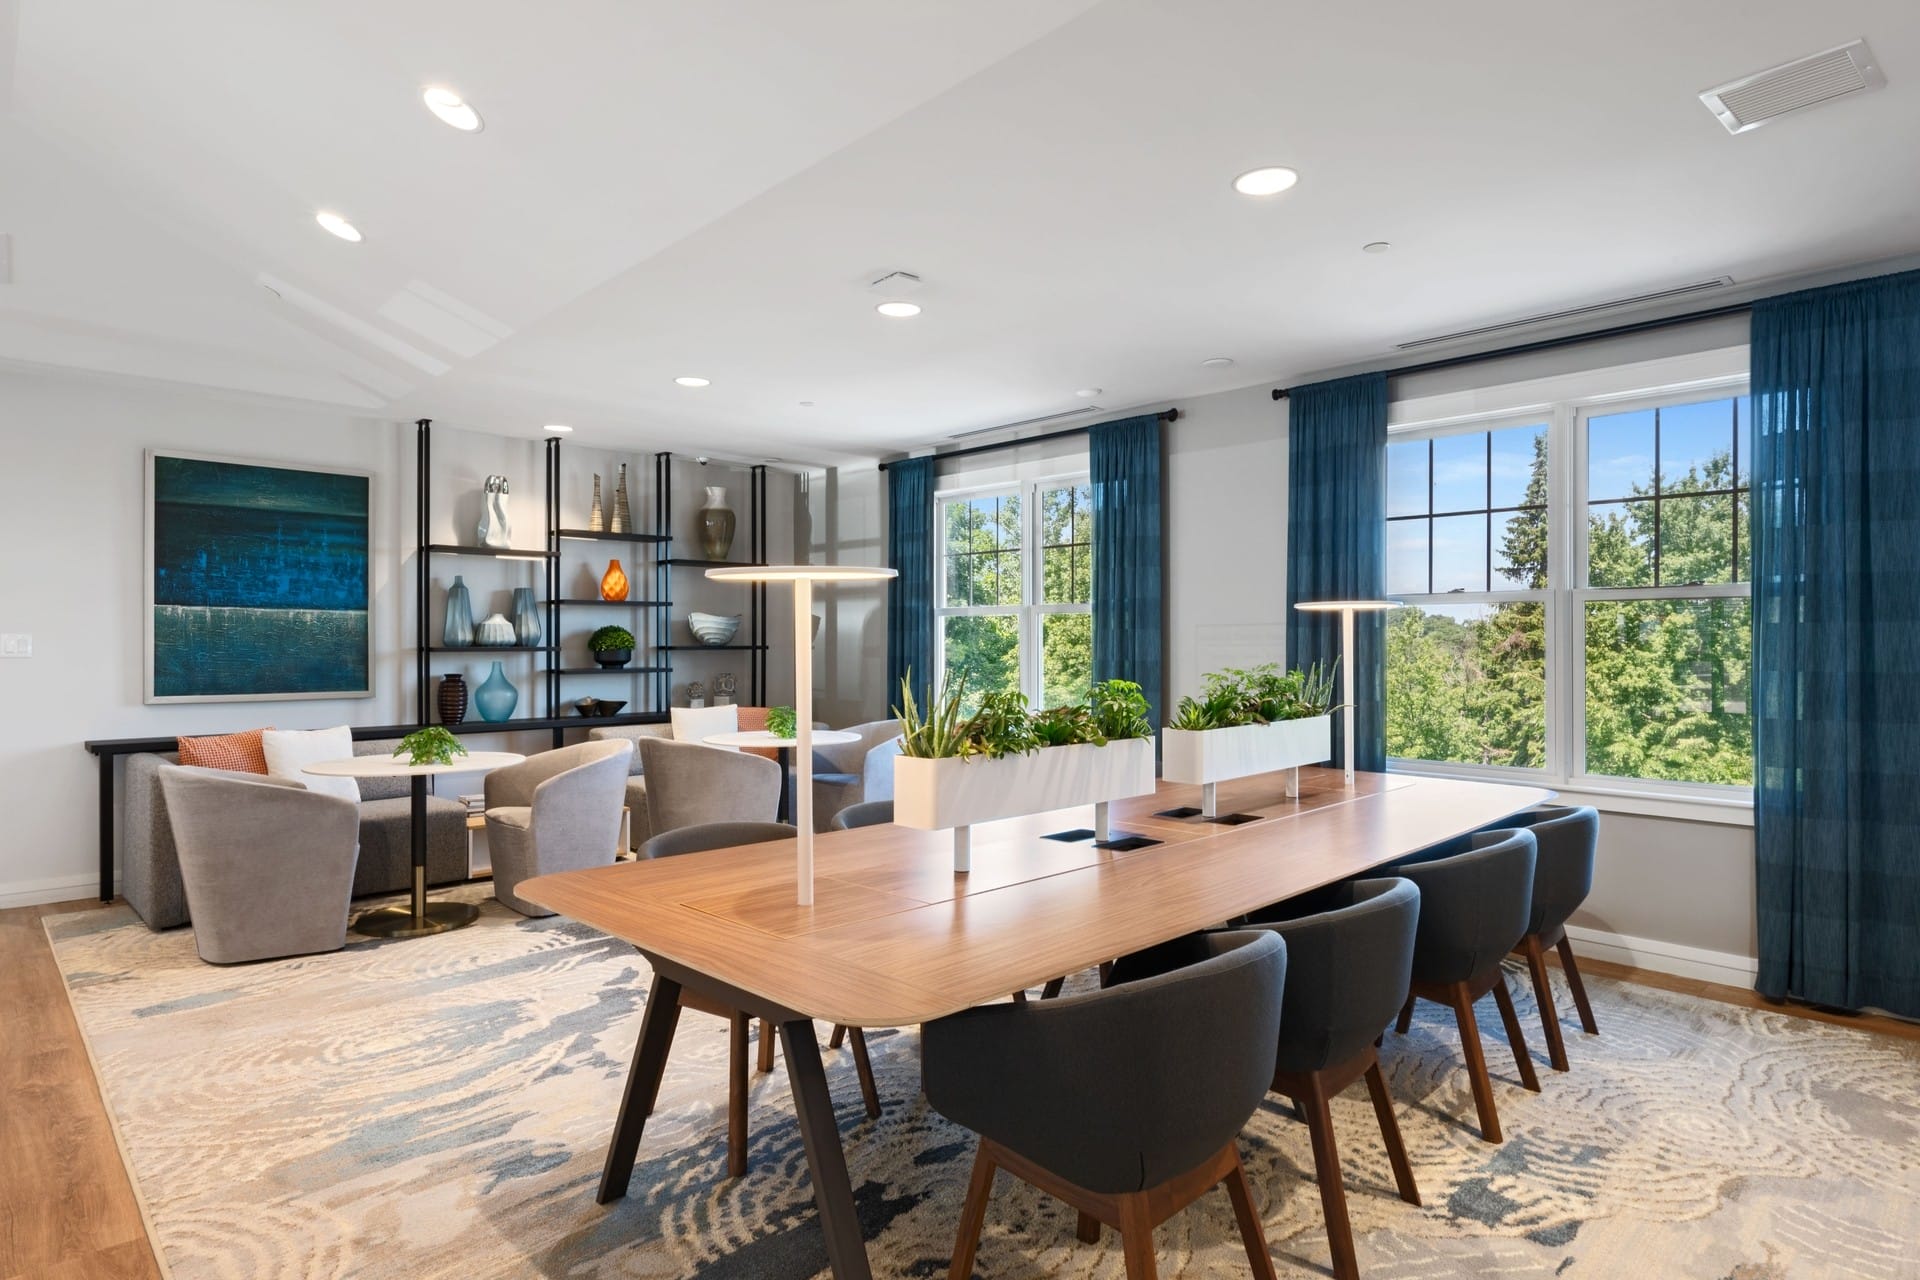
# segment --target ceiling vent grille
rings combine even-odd
[[[1783,115],[1863,91],[1884,86],[1885,81],[1863,39],[1748,75],[1700,93],[1701,100],[1731,134],[1746,132]]]
[[[1005,424],[975,429],[951,435],[945,438],[955,441],[1069,420],[1091,413],[1104,411],[1100,405],[1089,405],[1077,409]]]
[[[1729,286],[1734,282],[1731,277],[1721,276],[1666,289],[1545,313],[1441,335],[1426,337],[1396,344],[1397,350],[1411,350],[1509,332],[1518,329],[1573,320],[1611,310],[1674,300]]]

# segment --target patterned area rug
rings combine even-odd
[[[782,1068],[754,1080],[752,1171],[738,1182],[724,1177],[725,1026],[718,1019],[686,1013],[628,1201],[601,1209],[592,1197],[650,974],[632,949],[564,920],[527,921],[490,902],[476,927],[419,941],[354,940],[343,953],[228,969],[199,963],[188,930],[153,935],[119,907],[54,918],[47,926],[164,1265],[178,1279],[283,1277],[683,1277],[794,1280],[823,1273],[826,1262]],[[1505,1044],[1486,1040],[1507,1141],[1496,1148],[1478,1140],[1451,1016],[1424,1004],[1409,1036],[1386,1038],[1385,1061],[1425,1208],[1398,1201],[1363,1087],[1334,1103],[1359,1254],[1367,1277],[1863,1277],[1920,1277],[1920,1051],[1907,1042],[1595,979],[1599,1039],[1568,1023],[1571,1075],[1549,1072],[1525,981],[1515,983],[1545,1092],[1521,1091]],[[870,1035],[885,1115],[866,1121],[847,1052],[826,1056],[876,1275],[944,1276],[971,1156],[970,1137],[932,1113],[918,1096],[917,1036],[906,1031]],[[1328,1255],[1306,1131],[1277,1100],[1254,1117],[1241,1144],[1280,1271],[1289,1276],[1327,1275]],[[1077,1244],[1072,1212],[1003,1176],[996,1189],[977,1271],[987,1277],[1120,1277],[1119,1243]],[[1162,1275],[1197,1278],[1248,1274],[1224,1193],[1186,1210],[1157,1233]]]

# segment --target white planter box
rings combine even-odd
[[[1043,748],[1033,753],[999,758],[929,759],[901,756],[894,763],[894,823],[925,830],[955,829],[956,871],[967,871],[968,828],[974,824],[1149,794],[1155,790],[1153,739],[1128,739],[1099,746],[1088,744]]]
[[[1200,731],[1164,729],[1162,775],[1169,782],[1206,785],[1253,775],[1320,763],[1331,758],[1331,714],[1260,725],[1250,725]]]

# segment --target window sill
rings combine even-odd
[[[1552,788],[1563,803],[1589,805],[1601,812],[1751,828],[1754,824],[1754,807],[1751,797],[1729,797],[1705,795],[1687,795],[1592,783],[1573,784],[1532,776],[1507,778],[1485,773],[1447,770],[1425,770],[1389,765],[1389,772],[1418,776],[1521,783]]]

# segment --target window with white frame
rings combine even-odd
[[[1553,405],[1546,413],[1394,431],[1388,444],[1386,592],[1410,606],[1387,615],[1387,749],[1400,767],[1524,771],[1551,779],[1721,792],[1751,786],[1748,461],[1752,437],[1745,386],[1722,385],[1706,390]]]
[[[1092,508],[1090,483],[1082,475],[941,495],[936,503],[939,597],[936,632],[938,667],[955,688],[965,678],[965,706],[973,709],[984,692],[1021,691],[1036,708],[1080,701],[1087,696],[1091,676]]]

